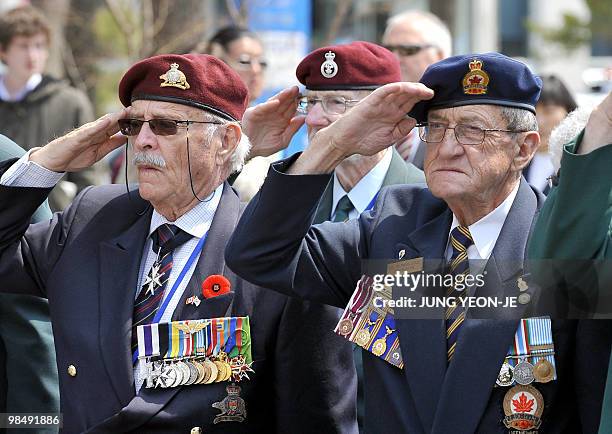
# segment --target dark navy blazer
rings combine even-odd
[[[310,227],[319,199],[329,180],[329,175],[290,176],[284,173],[293,160],[273,164],[262,188],[247,207],[226,249],[226,260],[230,268],[245,279],[283,293],[340,307],[345,307],[361,275],[363,259],[397,259],[400,251],[405,250],[404,260],[419,257],[437,259],[444,257],[452,214],[446,203],[434,197],[425,186],[394,186],[383,189],[373,210],[345,223],[324,223]],[[464,323],[452,362],[447,369],[445,320],[396,320],[405,369],[400,370],[366,352],[363,356],[366,406],[365,427],[366,433],[504,433],[508,431],[503,425],[503,398],[507,388],[494,387],[496,378],[517,329],[519,319],[513,318],[495,320],[467,319]],[[597,430],[611,340],[610,326],[603,321],[553,321],[552,330],[556,353],[558,380],[536,386],[543,395],[545,403],[541,433],[593,433]],[[544,198],[522,179],[518,192],[487,265],[487,283],[478,295],[517,294],[517,278],[523,275],[526,244],[532,225]]]
[[[226,184],[202,254],[181,301],[173,315],[174,320],[249,315],[251,325],[253,368],[250,381],[241,382],[241,397],[246,401],[247,419],[244,423],[226,422],[213,425],[213,419],[220,412],[211,405],[227,396],[226,383],[159,389],[142,388],[136,396],[130,350],[132,312],[142,251],[149,229],[151,210],[139,217],[137,213],[148,206],[134,190],[129,201],[124,186],[116,185],[90,188],[81,193],[64,213],[56,214],[50,222],[28,226],[29,217],[46,197],[48,189],[0,187],[0,279],[10,288],[18,292],[48,297],[54,331],[60,380],[61,403],[65,432],[116,433],[120,432],[189,433],[192,427],[199,426],[205,432],[278,432],[289,433],[356,432],[355,381],[351,350],[336,350],[340,338],[332,333],[337,316],[334,309],[313,303],[299,301],[262,289],[239,278],[226,267],[223,254],[226,243],[239,218],[240,202],[233,190]],[[200,283],[210,274],[223,274],[231,281],[232,292],[205,300],[197,307],[185,304],[186,297],[201,293]],[[77,367],[77,376],[66,374],[69,364]]]

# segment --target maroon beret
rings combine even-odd
[[[213,113],[229,120],[241,120],[248,103],[248,89],[238,74],[222,61],[213,56],[201,54],[192,54],[180,55],[168,54],[151,57],[134,64],[124,75],[119,85],[119,98],[123,105],[127,107],[135,100],[156,100],[193,106]]]
[[[329,46],[317,49],[306,56],[297,67],[296,74],[298,80],[310,90],[374,89],[388,83],[401,81],[400,65],[395,55],[383,47],[369,42],[357,41],[349,44]]]

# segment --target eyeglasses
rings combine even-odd
[[[415,44],[405,45],[402,44],[398,45],[384,45],[384,48],[392,52],[396,53],[400,56],[409,56],[414,55],[418,53],[424,49],[434,47],[434,44]]]
[[[267,68],[268,64],[267,60],[263,58],[253,57],[247,54],[242,54],[236,59],[226,59],[228,64],[237,70],[241,70],[246,71],[251,69],[254,65],[258,64],[263,71]]]
[[[434,122],[427,123],[422,123],[417,125],[419,132],[419,136],[423,142],[430,143],[439,143],[443,141],[447,129],[453,129],[457,142],[463,145],[479,145],[483,143],[487,132],[497,132],[518,133],[527,132],[525,131],[518,131],[503,129],[484,129],[479,127],[468,125],[458,124],[454,127],[450,127],[446,124]]]
[[[144,123],[147,122],[151,130],[155,135],[162,136],[168,136],[177,134],[179,126],[182,127],[186,127],[190,124],[221,124],[220,122],[212,121],[173,120],[169,119],[156,119],[144,120],[128,118],[118,120],[118,123],[121,133],[126,136],[134,136],[138,135]]]
[[[299,96],[297,99],[297,111],[301,114],[307,114],[317,103],[321,103],[324,112],[329,115],[336,115],[346,113],[347,107],[357,103],[361,100],[349,99],[339,96],[327,96],[320,98],[315,98],[307,96]]]

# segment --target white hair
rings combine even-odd
[[[230,173],[233,173],[242,169],[242,168],[245,163],[246,158],[251,148],[250,140],[246,134],[242,133],[240,140],[233,153],[230,159]],[[240,127],[240,124],[236,121],[230,121],[219,116],[207,113],[209,120],[217,122],[221,125],[225,125],[234,124]],[[207,135],[207,141],[209,143],[218,128],[220,126],[214,123],[213,128],[209,128]]]
[[[592,109],[591,107],[580,106],[564,118],[559,125],[552,130],[548,143],[549,147],[548,151],[551,156],[556,171],[559,169],[564,145],[572,140],[585,128]]]
[[[426,42],[435,46],[440,50],[443,57],[445,58],[450,56],[452,52],[452,38],[448,27],[440,18],[430,12],[417,10],[408,10],[390,17],[387,21],[384,38],[392,27],[398,25],[408,25],[418,30],[422,35]]]

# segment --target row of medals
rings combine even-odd
[[[168,388],[186,385],[205,384],[226,381],[230,379],[232,375],[232,369],[230,363],[224,358],[213,360],[206,358],[204,359],[196,359],[173,361],[164,360],[160,361],[147,362],[148,367],[148,374],[146,377],[146,387],[151,388]]]
[[[528,385],[533,382],[546,383],[552,381],[555,375],[555,368],[547,359],[543,357],[534,365],[528,361],[526,356],[521,358],[514,368],[509,364],[507,358],[503,363],[496,381],[496,385],[503,387],[511,386],[515,383],[522,385]],[[541,357],[539,354],[530,357]],[[545,355],[551,355],[549,353]]]

